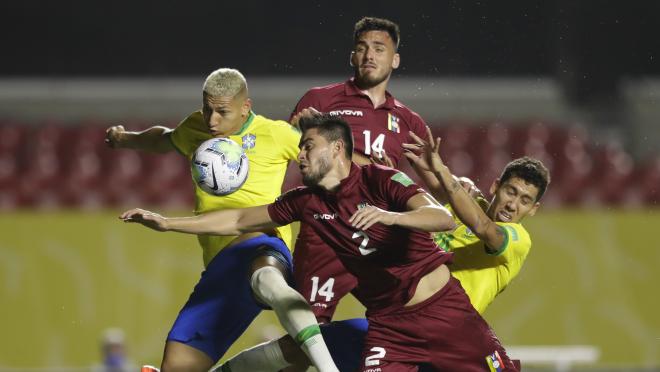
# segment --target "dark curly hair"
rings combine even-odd
[[[395,46],[395,50],[398,49],[400,38],[400,33],[399,26],[395,23],[387,19],[372,17],[364,17],[355,24],[354,33],[354,45],[357,44],[362,33],[370,31],[383,31],[387,32],[393,41]]]
[[[550,181],[550,172],[540,160],[526,156],[514,160],[508,163],[500,177],[499,182],[502,184],[513,177],[519,178],[537,187],[538,191],[536,201],[539,201],[545,192]]]

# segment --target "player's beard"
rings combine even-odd
[[[355,67],[355,73],[354,73],[356,85],[361,89],[368,89],[377,86],[387,80],[391,73],[391,71],[386,72],[379,76],[373,75],[375,74],[370,74],[360,75],[359,67]]]
[[[305,186],[312,187],[318,186],[319,182],[324,178],[326,174],[330,171],[331,167],[330,161],[326,158],[319,158],[318,163],[318,169],[315,171],[309,171],[303,175],[302,181]]]

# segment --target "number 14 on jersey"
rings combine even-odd
[[[365,130],[363,131],[365,143],[364,150],[365,155],[371,155],[373,151],[373,153],[380,154],[383,150],[384,145],[385,135],[381,133],[375,138],[373,142],[371,140],[371,130]]]

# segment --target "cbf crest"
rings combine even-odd
[[[256,135],[252,134],[253,133],[248,133],[242,137],[242,146],[244,150],[248,150],[254,148],[256,144]]]

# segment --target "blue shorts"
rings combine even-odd
[[[368,320],[361,318],[351,319],[339,321],[334,321],[320,326],[323,338],[339,371],[353,371],[358,370],[361,362],[361,354],[364,344],[364,340],[366,336],[368,327]]]
[[[289,272],[288,278],[292,278],[292,259],[290,251],[280,238],[263,235],[242,242],[220,251],[210,262],[186,303],[181,310],[167,337],[167,341],[176,341],[195,348],[205,353],[216,363],[233,343],[245,330],[260,312],[262,308],[254,299],[250,285],[249,275],[251,263],[255,257],[262,255],[271,255],[283,264]]]

